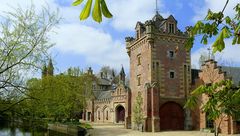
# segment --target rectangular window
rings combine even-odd
[[[170,23],[169,24],[169,33],[174,33],[174,24]]]
[[[174,57],[174,51],[169,51],[169,57],[172,58]]]
[[[138,54],[137,57],[137,64],[140,65],[141,65],[141,54]]]
[[[174,72],[170,72],[170,78],[174,78],[175,77],[175,73]]]
[[[142,85],[141,84],[141,75],[138,75],[137,78],[138,86]]]

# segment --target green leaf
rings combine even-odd
[[[198,103],[198,98],[194,96],[190,96],[187,100],[184,106],[184,108],[190,108],[191,109],[195,108]]]
[[[189,50],[193,47],[194,39],[194,37],[190,37],[187,39],[187,43],[186,41],[185,46],[186,50],[190,51]]]
[[[202,38],[201,43],[202,43],[206,45],[208,43],[208,39],[207,38],[209,37],[205,34]]]
[[[223,38],[229,38],[231,35],[231,33],[228,27],[226,26],[222,28]]]
[[[92,4],[92,0],[88,0],[88,1],[85,6],[80,15],[80,20],[84,20],[88,18],[89,17]]]
[[[226,27],[224,27],[220,33],[216,40],[213,44],[212,46],[213,48],[213,53],[216,53],[217,51],[221,52],[225,47],[225,45],[224,38],[228,38],[229,34],[227,31],[228,31]]]
[[[209,8],[207,16],[206,15],[205,20],[209,20],[212,19],[213,13]]]
[[[102,15],[100,5],[100,0],[95,0],[95,4],[93,10],[92,16],[95,21],[100,23],[102,20]]]
[[[226,18],[225,16],[225,20],[227,24],[230,24],[231,23],[231,19],[228,15]]]
[[[72,5],[72,6],[76,6],[82,3],[84,1],[82,0],[77,0],[73,2]]]
[[[111,18],[112,16],[112,15],[108,9],[106,4],[105,1],[106,0],[101,0],[101,6],[103,15],[107,18]]]
[[[200,21],[198,21],[195,25],[192,30],[192,34],[195,35],[198,33],[201,33],[202,26],[205,25]]]

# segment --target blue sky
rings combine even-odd
[[[125,37],[130,36],[134,36],[134,29],[137,21],[145,22],[147,20],[152,18],[155,14],[155,0],[106,0],[108,6],[110,10],[114,15],[112,19],[104,19],[101,24],[96,23],[90,18],[85,21],[79,21],[79,15],[82,8],[81,6],[74,7],[70,5],[74,0],[32,0],[38,10],[43,5],[48,4],[51,8],[53,10],[58,8],[62,17],[64,18],[56,30],[57,34],[51,34],[51,42],[55,42],[56,44],[50,51],[51,54],[54,60],[55,69],[55,73],[64,72],[68,67],[77,66],[85,70],[89,66],[93,67],[94,72],[97,73],[102,66],[107,65],[119,70],[123,64],[128,74],[129,66],[129,59],[126,52],[125,45]],[[158,0],[158,6],[160,14],[164,17],[168,17],[171,13],[178,21],[178,28],[183,31],[185,31],[185,27],[193,24],[198,20],[204,18],[209,8],[215,11],[220,11],[223,7],[225,3],[225,0]],[[238,55],[240,51],[240,47],[236,46],[230,46],[232,40],[230,39],[226,41],[227,47],[223,54],[217,54],[217,59],[231,61],[234,65],[239,66],[240,62]],[[8,7],[19,5],[23,7],[27,7],[31,4],[31,0],[0,0],[1,3],[0,8],[0,12],[12,10]],[[207,46],[201,45],[197,42],[192,50],[192,64],[194,67],[198,67],[198,60],[201,53],[206,51]],[[229,4],[225,12],[226,15],[234,16],[233,8],[239,0],[230,0]]]

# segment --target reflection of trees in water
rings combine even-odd
[[[42,126],[42,124],[38,122],[40,124],[38,125],[37,126],[37,122],[29,124],[31,123],[27,122],[12,122],[1,120],[0,127],[0,136],[15,136],[24,135],[22,136],[28,135],[41,136],[45,134],[46,132],[47,134],[47,129],[45,128],[41,128],[43,127],[39,125],[41,124]]]

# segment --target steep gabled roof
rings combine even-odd
[[[143,27],[144,27],[144,24],[139,21],[138,21],[135,27],[135,30],[138,26]]]
[[[177,24],[177,20],[172,16],[174,15],[170,15],[167,19],[168,20],[175,21]]]

